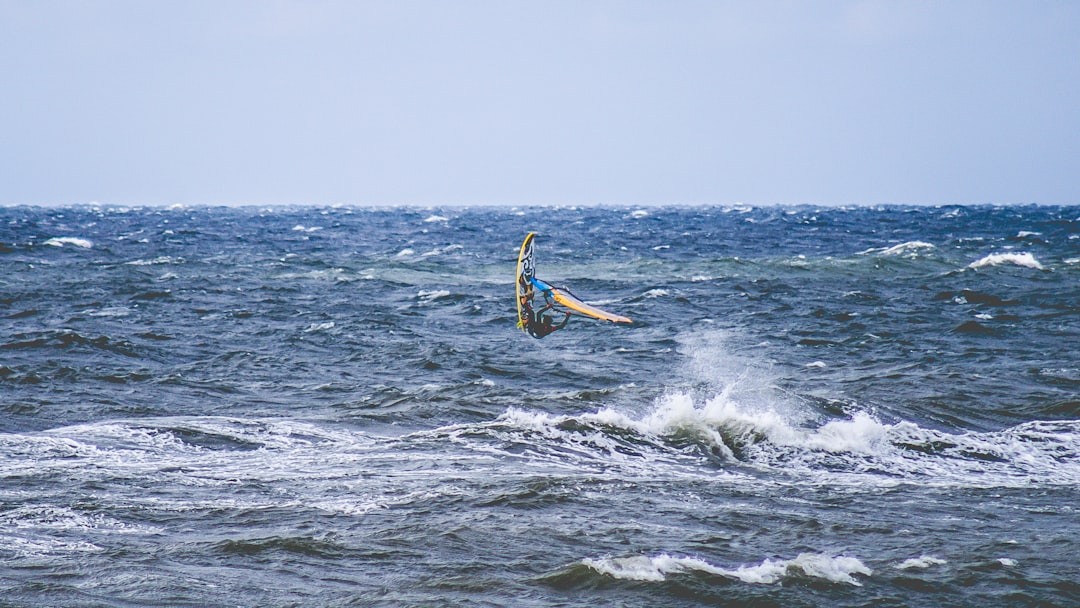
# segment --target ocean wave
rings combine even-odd
[[[13,335],[14,340],[0,344],[0,349],[9,350],[36,349],[58,349],[62,350],[79,347],[85,347],[107,351],[137,359],[140,355],[136,345],[124,339],[114,338],[107,336],[89,337],[67,329],[62,329]],[[115,307],[110,310],[107,316],[124,317],[123,309]]]
[[[814,553],[801,553],[794,558],[775,560],[768,558],[757,564],[726,568],[716,566],[702,559],[691,557],[676,557],[666,554],[651,556],[635,556],[616,558],[585,559],[581,561],[582,565],[599,573],[616,579],[651,582],[666,581],[670,576],[698,572],[735,579],[749,584],[776,584],[789,579],[810,578],[858,586],[862,585],[855,575],[871,576],[873,571],[855,557],[831,556]]]
[[[1017,252],[1015,253],[998,253],[990,254],[968,265],[968,268],[975,269],[998,266],[1009,264],[1039,270],[1044,270],[1044,266],[1030,253],[1026,252]]]

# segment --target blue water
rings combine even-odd
[[[85,208],[0,207],[0,605],[9,606],[1068,606],[1080,605],[1080,207],[692,208]],[[515,330],[514,267],[521,238],[536,230],[537,276],[636,322],[627,327],[580,318],[542,341]]]

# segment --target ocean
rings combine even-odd
[[[1080,207],[1020,206],[752,207],[126,207],[89,205],[58,208],[0,207],[0,606],[673,606],[1078,606],[1080,594]],[[535,230],[537,276],[635,322],[623,326],[574,316],[566,328],[538,341],[515,329],[514,276],[518,247]]]

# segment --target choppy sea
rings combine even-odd
[[[1080,207],[788,207],[258,208],[73,206],[0,208],[0,606],[1080,606]],[[566,329],[538,341],[515,329],[514,276],[518,246],[528,231],[536,231],[537,276],[635,321],[630,327],[573,317]]]

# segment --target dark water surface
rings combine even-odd
[[[532,208],[514,209],[0,208],[0,606],[720,606],[1077,606],[1080,598],[1080,207],[985,207],[929,208]],[[528,231],[537,230],[538,276],[636,321],[631,328],[575,318],[566,329],[538,342],[514,329],[513,274],[518,245]]]

